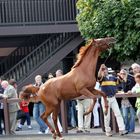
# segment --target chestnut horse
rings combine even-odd
[[[109,38],[94,39],[90,41],[90,43],[83,47],[82,46],[78,55],[78,58],[75,64],[72,68],[71,71],[64,75],[59,77],[53,78],[45,82],[40,88],[29,85],[24,87],[21,94],[22,98],[30,98],[32,93],[32,98],[33,98],[40,101],[44,104],[46,108],[45,112],[41,115],[41,117],[45,122],[48,126],[53,135],[53,137],[55,140],[57,135],[61,140],[63,139],[63,138],[61,134],[57,125],[57,119],[60,108],[60,104],[61,100],[67,100],[75,98],[80,96],[83,95],[89,98],[96,99],[95,95],[99,95],[103,96],[105,102],[106,112],[107,113],[108,108],[106,96],[103,92],[94,89],[94,88],[96,81],[95,75],[96,67],[97,62],[99,54],[109,48],[111,44],[115,42],[114,38],[108,37]],[[48,118],[52,112],[52,118],[54,122],[54,129],[48,119]]]

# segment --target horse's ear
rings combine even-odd
[[[98,47],[98,43],[97,39],[93,39],[92,44],[94,47]]]
[[[25,87],[27,86],[23,86],[22,88],[22,92],[25,92],[27,88]]]
[[[92,43],[95,43],[96,41],[96,39],[92,39]]]

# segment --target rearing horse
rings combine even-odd
[[[22,92],[21,95],[22,98],[26,98],[24,97],[30,98],[31,93],[33,97],[33,98],[39,100],[44,104],[46,108],[45,112],[41,115],[41,117],[45,122],[48,126],[53,135],[53,137],[55,140],[57,135],[61,140],[63,139],[63,138],[61,134],[57,125],[57,118],[60,108],[60,104],[61,100],[67,100],[71,99],[84,95],[89,98],[96,99],[95,95],[99,95],[103,96],[105,102],[106,112],[107,113],[108,106],[107,103],[106,95],[102,92],[94,89],[94,88],[96,81],[95,75],[96,67],[97,62],[99,54],[109,48],[111,44],[115,41],[114,38],[108,37],[109,38],[104,38],[91,40],[91,42],[87,45],[81,48],[79,54],[78,53],[78,58],[75,64],[72,68],[71,71],[64,75],[56,78],[53,78],[45,82],[40,88],[40,89],[31,85],[27,86],[24,87]],[[52,118],[54,122],[54,129],[48,120],[48,116],[49,117],[52,112]]]

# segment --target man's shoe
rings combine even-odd
[[[112,132],[106,132],[106,136],[111,137],[113,135]]]
[[[77,130],[77,133],[83,133],[83,130]]]
[[[28,126],[28,129],[31,129],[29,130],[33,129],[32,126]]]
[[[94,128],[99,128],[101,126],[94,126]]]
[[[49,133],[49,129],[48,127],[45,131],[45,134],[48,134]]]
[[[4,134],[3,133],[2,129],[0,132],[0,135]]]
[[[128,134],[128,131],[124,130],[119,132],[120,136],[122,136]]]
[[[13,131],[11,131],[10,133],[11,135],[15,135],[17,134]]]
[[[17,127],[16,131],[21,131],[22,129],[23,128]]]
[[[90,131],[89,130],[85,130],[84,129],[85,133],[90,133]]]
[[[76,127],[70,126],[69,125],[68,130],[71,130],[75,128]]]
[[[38,134],[45,134],[41,131],[39,131]]]

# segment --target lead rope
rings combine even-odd
[[[111,55],[112,51],[112,48],[109,49],[109,54],[107,58],[105,60],[103,64],[105,64]]]

